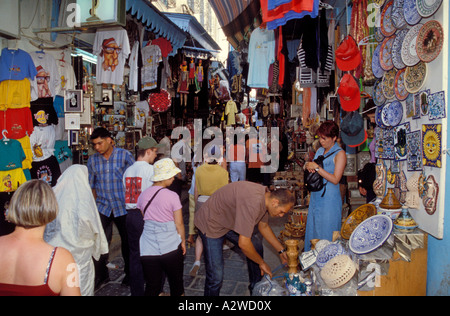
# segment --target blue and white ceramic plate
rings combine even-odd
[[[394,127],[400,124],[403,118],[403,108],[402,104],[398,101],[393,101],[389,106],[387,110],[387,120],[388,124],[392,127]]]
[[[439,9],[442,3],[442,0],[416,0],[416,7],[418,12],[422,17],[427,18],[431,16],[436,13]]]
[[[383,105],[383,107],[381,113],[381,120],[384,127],[390,127],[389,120],[389,115],[388,111],[390,106],[390,103]]]
[[[411,28],[405,36],[402,44],[401,55],[403,63],[407,66],[410,67],[417,65],[420,61],[420,57],[419,59],[416,48],[418,35],[423,24],[417,24]]]
[[[373,99],[374,103],[378,106],[382,106],[383,105],[386,103],[386,98],[384,95],[381,82],[383,81],[379,80],[375,82],[374,86]]]
[[[353,232],[349,240],[349,246],[351,251],[356,254],[366,254],[371,252],[382,246],[384,242],[388,239],[391,233],[393,228],[393,224],[392,219],[385,215],[374,215],[361,223]]]
[[[401,29],[405,27],[407,23],[405,19],[403,10],[404,0],[395,0],[393,5],[391,17],[394,25],[397,29]]]
[[[375,77],[379,79],[381,79],[382,78],[384,74],[384,70],[381,68],[380,61],[380,56],[381,44],[379,44],[375,49],[375,50],[372,57],[372,71]]]
[[[403,62],[401,55],[401,52],[404,38],[408,32],[407,28],[397,31],[395,39],[392,48],[392,62],[395,68],[399,70],[405,68],[406,66]]]
[[[377,106],[375,113],[375,121],[378,127],[379,126],[381,128],[385,128],[386,126],[384,124],[382,120],[382,114],[384,106],[383,105],[381,106]]]
[[[339,255],[345,254],[345,251],[341,244],[335,243],[331,243],[328,245],[320,251],[316,259],[316,264],[317,264],[319,268],[323,268],[328,261],[335,257]]]
[[[404,14],[406,22],[410,25],[415,25],[421,21],[422,17],[419,13],[417,9],[416,2],[416,0],[404,0],[403,11],[404,9]]]

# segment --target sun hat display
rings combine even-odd
[[[366,141],[367,137],[367,133],[364,128],[364,121],[361,115],[356,111],[347,114],[344,118],[341,124],[341,137],[344,143],[348,146],[352,147],[356,147],[362,144]]]
[[[416,0],[416,7],[418,12],[422,17],[427,18],[431,16],[436,13],[439,9],[442,3],[442,0]]]
[[[138,141],[137,146],[141,151],[143,149],[158,148],[165,146],[161,144],[161,146],[154,138],[147,136],[145,136]]]
[[[427,76],[427,64],[423,62],[419,62],[418,64],[412,67],[407,67],[405,74],[405,86],[406,90],[410,93],[416,93],[420,91],[424,84]]]
[[[340,287],[344,285],[350,281],[354,275],[356,271],[356,265],[348,255],[343,254],[335,257],[328,261],[320,273],[323,280],[328,287],[332,289]]]
[[[424,62],[428,63],[436,59],[439,55],[443,47],[444,39],[444,32],[442,26],[439,22],[435,20],[431,20],[424,24],[420,29],[417,38],[416,49],[418,58]]]
[[[339,96],[339,100],[342,108],[344,111],[349,112],[359,109],[361,100],[360,93],[360,88],[357,82],[353,76],[349,74],[344,74],[340,82],[337,92]]]
[[[421,28],[424,24],[417,24],[410,29],[406,35],[403,41],[401,52],[402,61],[405,65],[410,67],[415,65],[421,61],[417,54],[416,45],[417,41],[417,37]]]
[[[416,0],[404,0],[403,7],[404,14],[406,22],[410,25],[415,25],[421,21],[422,17],[419,13],[417,9]]]
[[[394,0],[392,0],[385,4],[385,5],[381,13],[381,32],[385,37],[389,37],[395,33],[396,29],[396,28],[393,22],[392,16],[393,4]]]
[[[153,164],[154,170],[154,174],[152,178],[151,177],[151,181],[156,182],[166,180],[171,178],[181,172],[181,170],[175,166],[175,165],[172,159],[168,158],[164,158],[164,159],[159,160]]]
[[[360,65],[362,61],[360,51],[356,42],[353,37],[347,36],[337,49],[335,53],[337,67],[343,71],[350,71],[356,69]]]

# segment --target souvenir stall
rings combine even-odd
[[[298,19],[272,17],[266,1],[261,1],[262,23],[250,32],[247,47],[245,39],[238,43],[236,51],[230,53],[231,68],[234,72],[232,86],[237,87],[242,70],[244,87],[256,89],[256,105],[251,109],[257,113],[252,122],[253,126],[283,126],[288,139],[289,157],[286,169],[273,174],[272,186],[288,188],[296,192],[297,204],[289,215],[279,237],[286,245],[289,261],[289,272],[270,280],[266,278],[259,285],[259,295],[425,295],[427,278],[427,249],[428,233],[436,238],[443,238],[444,195],[446,156],[445,152],[447,119],[446,112],[448,40],[444,30],[448,24],[448,3],[439,0],[433,1],[398,0],[368,1],[329,1],[317,2],[310,11],[298,9]],[[313,157],[315,131],[324,120],[334,120],[340,127],[342,145],[347,155],[346,177],[349,192],[343,196],[344,204],[341,230],[334,233],[333,240],[312,240],[312,251],[303,252],[305,228],[308,217],[308,192],[304,189],[302,165]],[[369,162],[375,165],[373,188],[375,199],[369,203],[360,196],[357,173]],[[289,46],[295,47],[298,67],[288,67]],[[236,60],[248,58],[248,76]],[[314,28],[318,32],[311,38],[302,32],[305,28],[309,31]],[[324,53],[316,59],[311,59],[310,51]],[[347,13],[350,23],[339,20]],[[291,70],[293,80],[283,80]],[[320,37],[323,46],[312,41]],[[303,34],[299,40],[291,34]]]

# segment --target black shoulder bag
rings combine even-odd
[[[322,195],[322,197],[323,197],[326,191],[326,183],[324,183],[324,179],[323,178],[318,172],[314,172],[314,173],[308,171],[308,169],[304,169],[304,184],[307,190],[311,192],[315,192],[320,191],[325,187],[325,189]],[[319,167],[323,168],[323,163],[325,159],[326,159],[335,153],[340,150],[337,150],[333,152],[324,157],[323,155],[318,156],[318,157],[313,161],[319,165]]]
[[[146,206],[144,210],[143,211],[143,217],[144,217],[148,207],[149,207],[152,202],[158,193],[163,189],[165,188],[160,188],[162,189],[159,189],[149,201]]]

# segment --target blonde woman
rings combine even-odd
[[[51,187],[42,180],[32,180],[22,184],[14,194],[8,209],[6,219],[16,225],[15,231],[7,236],[0,237],[0,296],[80,296],[80,291],[78,270],[74,259],[70,252],[63,248],[51,246],[44,241],[43,237],[46,225],[56,218],[58,211],[58,203]]]

